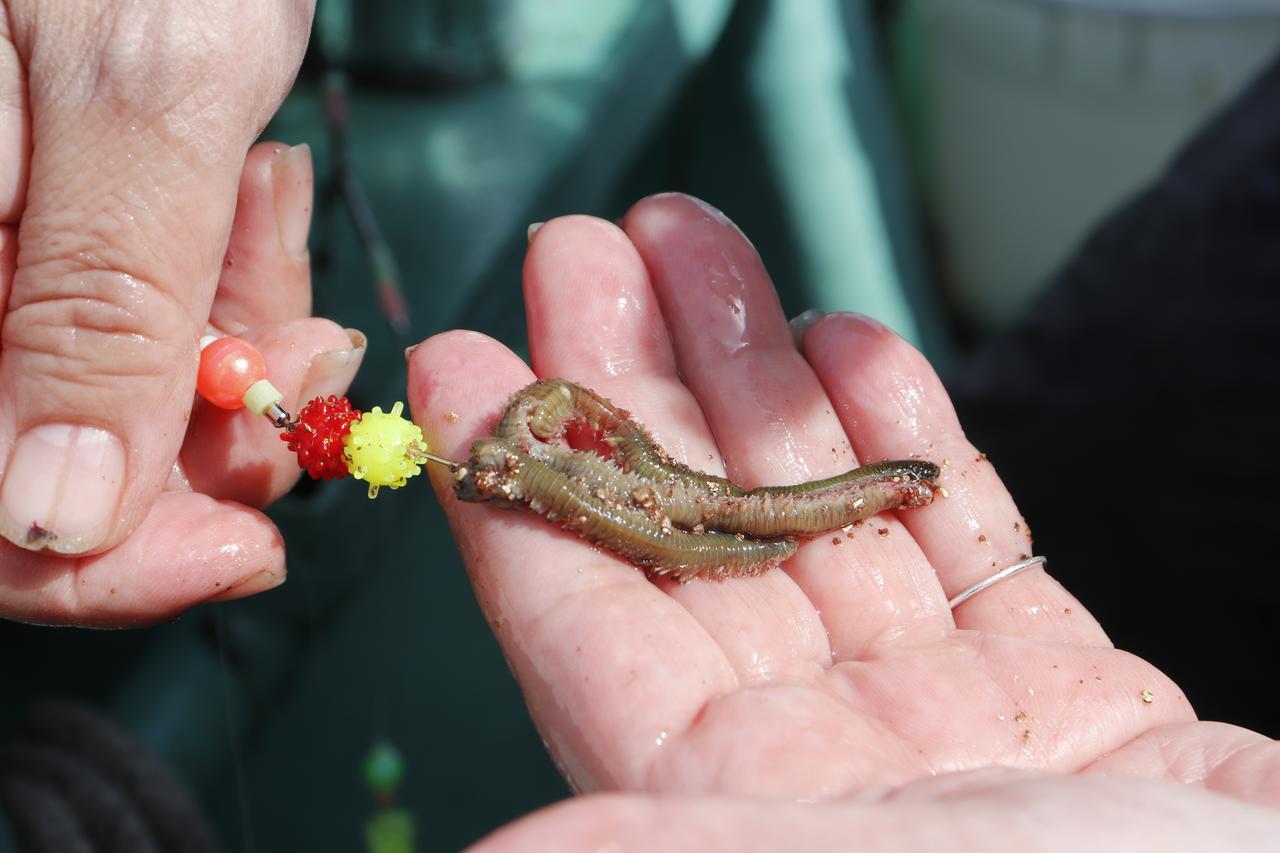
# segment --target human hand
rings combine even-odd
[[[309,2],[9,2],[0,23],[0,289],[3,332],[0,366],[0,534],[0,616],[44,623],[127,625],[171,616],[199,601],[245,595],[276,585],[285,577],[279,532],[255,509],[286,491],[298,468],[267,421],[193,402],[198,339],[205,333],[242,335],[260,347],[288,406],[303,394],[341,393],[356,370],[365,342],[326,321],[311,320],[307,243],[312,181],[309,151],[266,143],[248,148],[286,92],[301,60],[312,10]]]
[[[957,773],[919,780],[898,788],[878,788],[814,804],[731,796],[601,794],[578,798],[547,808],[495,832],[470,849],[475,853],[509,850],[734,850],[840,850],[948,853],[968,851],[1067,853],[1084,850],[1167,851],[1257,851],[1271,848],[1280,829],[1280,812],[1202,787],[1094,774],[1061,776],[1022,770],[992,769]]]
[[[1029,532],[989,461],[966,441],[938,378],[916,351],[874,321],[851,315],[830,315],[811,325],[798,352],[767,275],[750,243],[721,214],[681,195],[642,200],[626,217],[622,228],[582,216],[549,221],[532,238],[524,270],[532,371],[495,341],[470,333],[447,333],[425,341],[411,354],[409,391],[413,410],[435,452],[458,459],[490,428],[508,395],[537,376],[566,378],[592,388],[635,414],[678,460],[750,485],[798,482],[833,475],[864,461],[919,455],[941,464],[945,495],[924,509],[876,518],[855,531],[813,538],[779,571],[721,582],[650,581],[638,570],[531,515],[457,502],[443,470],[431,473],[486,613],[553,756],[576,789],[825,801],[954,771],[1000,768],[1179,780],[1274,805],[1275,744],[1259,734],[1198,721],[1177,687],[1148,663],[1114,648],[1089,613],[1039,567],[998,584],[951,611],[946,599],[1032,551]],[[1100,505],[1122,506],[1124,480],[1100,479]],[[1124,520],[1082,507],[1081,536],[1094,524]]]

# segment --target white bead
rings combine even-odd
[[[283,399],[282,395],[267,379],[261,379],[251,385],[242,398],[246,408],[257,415],[264,415],[272,406],[280,403]]]

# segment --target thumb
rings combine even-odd
[[[175,2],[101,4],[97,14],[70,15],[58,4],[12,4],[13,40],[28,77],[31,151],[25,206],[20,212],[18,256],[0,336],[0,534],[18,545],[75,554],[112,547],[138,526],[165,482],[183,440],[192,403],[198,338],[204,332],[234,211],[238,179],[249,143],[286,91],[305,43],[307,21],[294,3]]]

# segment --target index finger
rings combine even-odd
[[[643,788],[649,767],[671,732],[686,729],[709,698],[737,686],[729,664],[701,626],[680,605],[649,582],[639,570],[528,513],[460,502],[454,496],[449,471],[432,465],[431,478],[470,573],[478,600],[526,697],[531,714],[559,766],[580,791],[608,787]],[[534,379],[527,366],[501,344],[477,333],[451,332],[428,339],[413,350],[409,362],[410,406],[433,452],[454,459],[466,459],[473,440],[489,432],[510,395]]]

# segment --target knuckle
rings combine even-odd
[[[185,358],[172,331],[190,327],[190,319],[170,297],[149,283],[118,271],[86,270],[78,274],[64,274],[21,289],[24,301],[11,305],[2,329],[3,351],[21,356],[23,373],[38,378],[52,395],[64,387],[94,387],[109,391],[130,378],[154,379],[171,372]]]
[[[286,13],[289,4],[274,2],[245,4],[239,0],[206,0],[200,3],[126,3],[113,6],[98,27],[95,91],[130,104],[143,114],[216,112],[253,102],[260,94],[283,94],[295,59],[300,60],[306,32],[300,38],[289,23],[293,16]]]

